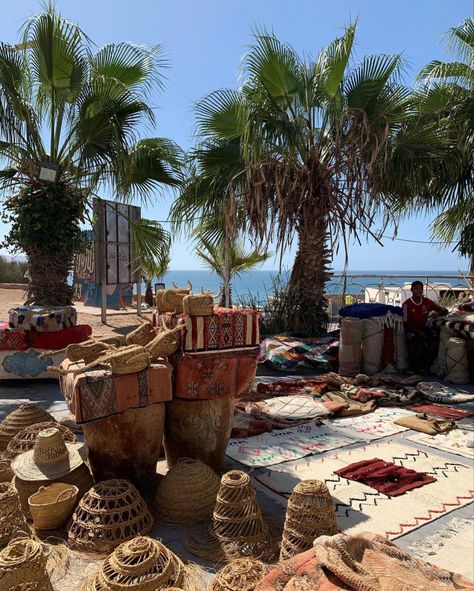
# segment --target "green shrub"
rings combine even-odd
[[[29,283],[25,276],[28,266],[26,261],[8,260],[5,256],[0,255],[0,283],[19,283],[24,284]]]

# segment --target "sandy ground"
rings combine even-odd
[[[126,334],[135,328],[140,322],[136,311],[132,310],[118,312],[111,310],[109,311],[106,324],[102,324],[99,309],[85,307],[81,302],[76,305],[78,313],[78,324],[86,324],[92,326],[94,336],[100,336],[118,334]],[[12,308],[17,307],[25,302],[25,291],[17,289],[8,289],[0,288],[0,321],[8,321],[8,311]],[[150,318],[151,312],[144,311],[141,318]]]

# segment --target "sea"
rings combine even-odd
[[[344,289],[344,275],[339,271],[335,271],[326,288],[327,293],[332,294],[348,293],[355,294],[363,294],[366,287],[381,287],[381,281],[385,287],[394,286],[402,286],[406,283],[410,283],[416,279],[445,286],[467,287],[466,281],[459,277],[457,272],[444,271],[367,271],[346,271]],[[261,270],[248,272],[232,279],[232,297],[234,302],[247,303],[251,302],[265,303],[274,292],[274,285],[283,286],[287,283],[290,271],[265,271]],[[170,270],[163,277],[154,279],[153,284],[155,288],[160,282],[167,288],[171,288],[175,282],[179,287],[186,287],[189,280],[192,285],[194,294],[198,292],[203,288],[217,294],[220,287],[220,280],[217,274],[202,270]]]

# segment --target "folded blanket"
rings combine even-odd
[[[10,329],[8,323],[0,323],[0,350],[4,350],[23,351],[28,349],[29,345],[26,332],[21,329]]]
[[[81,343],[87,340],[92,335],[92,328],[88,325],[78,325],[56,332],[38,332],[35,330],[28,331],[28,338],[32,347],[40,349],[55,350],[59,350],[64,348],[71,344]]]

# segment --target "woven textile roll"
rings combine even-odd
[[[317,480],[306,480],[297,484],[288,501],[282,540],[280,556],[280,561],[290,558],[311,548],[316,537],[323,535],[333,536],[338,532],[333,500],[325,483]]]
[[[343,318],[341,321],[340,346],[339,351],[339,373],[342,375],[355,375],[361,371],[361,353],[362,331],[362,320],[354,318]]]
[[[465,341],[455,337],[448,339],[446,346],[446,364],[447,370],[446,381],[451,383],[460,384],[465,384],[469,383],[469,368],[465,345]]]
[[[382,324],[371,318],[362,320],[362,373],[368,375],[372,375],[380,371],[382,365],[384,328]]]
[[[11,483],[0,483],[0,546],[7,545],[18,530],[28,532],[29,530],[21,510],[18,494]]]
[[[249,556],[259,558],[267,548],[268,542],[268,528],[263,519],[249,475],[237,469],[223,474],[213,515],[213,529],[214,533],[221,543],[227,557]]]
[[[239,558],[231,562],[218,572],[216,576],[211,583],[209,587],[209,591],[253,591],[258,582],[269,572],[270,567],[255,559]]]
[[[53,591],[53,589],[46,568],[47,556],[44,547],[42,543],[28,538],[22,538],[11,541],[0,553],[0,589],[3,591]]]
[[[435,367],[435,373],[440,377],[446,376],[447,372],[447,342],[450,338],[454,336],[454,331],[446,326],[442,326],[440,330],[440,338],[438,350],[438,354]]]

